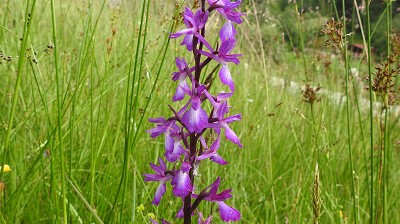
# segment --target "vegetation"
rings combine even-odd
[[[185,54],[178,40],[168,40],[168,34],[176,29],[184,5],[192,5],[193,1],[123,1],[119,7],[119,1],[16,1],[6,0],[0,6],[0,115],[0,165],[8,164],[12,171],[0,173],[0,223],[150,223],[150,217],[172,219],[182,203],[166,193],[158,207],[151,204],[157,184],[144,183],[143,173],[150,173],[149,160],[155,162],[164,148],[162,138],[151,139],[146,131],[154,126],[146,120],[170,112],[168,106],[177,85],[169,80],[175,69],[175,56]],[[247,15],[244,25],[240,27],[237,53],[244,53],[240,65],[231,69],[236,85],[235,95],[231,98],[232,114],[242,113],[242,121],[231,125],[243,144],[243,149],[233,149],[229,141],[221,141],[220,155],[230,162],[228,170],[210,163],[198,171],[199,185],[212,183],[216,175],[224,173],[221,189],[232,188],[234,196],[228,203],[242,212],[241,223],[400,223],[400,190],[399,138],[398,71],[400,51],[398,29],[399,25],[398,2],[373,1],[357,16],[357,9],[347,1],[305,1],[246,1],[242,9]],[[366,48],[359,58],[349,50],[350,43],[365,43]],[[205,203],[200,210],[215,214],[215,223],[220,223],[215,206]],[[377,52],[367,57],[370,46],[376,47]],[[328,32],[329,20],[333,32]],[[214,89],[225,87],[215,84]]]

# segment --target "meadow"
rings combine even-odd
[[[176,85],[171,79],[171,73],[175,71],[175,57],[189,54],[180,45],[181,39],[169,39],[168,34],[176,30],[184,5],[191,5],[192,1],[121,1],[96,1],[72,0],[68,1],[4,0],[0,5],[0,164],[8,164],[12,170],[8,172],[0,172],[0,223],[151,223],[150,218],[173,220],[182,202],[171,196],[170,185],[159,206],[151,205],[157,184],[144,182],[143,174],[151,172],[149,162],[155,163],[164,150],[163,138],[152,139],[146,131],[154,126],[147,119],[171,114],[169,107]],[[372,83],[362,77],[376,78],[376,66],[387,57],[354,57],[347,47],[346,34],[340,39],[344,44],[335,49],[323,43],[332,37],[320,34],[330,17],[321,16],[313,20],[317,26],[304,25],[302,15],[298,15],[298,24],[286,33],[300,32],[299,47],[277,32],[270,34],[280,22],[275,21],[249,0],[240,9],[247,14],[245,21],[238,29],[238,45],[236,51],[244,54],[240,64],[230,69],[236,84],[235,94],[230,100],[232,114],[242,113],[242,119],[231,126],[241,140],[243,149],[223,139],[219,154],[230,163],[223,167],[207,162],[200,168],[197,181],[202,187],[212,183],[217,175],[221,175],[224,188],[232,188],[233,197],[228,202],[242,213],[241,223],[400,223],[400,164],[396,161],[400,158],[399,115],[396,104],[389,106],[388,97],[372,91]],[[213,223],[222,223],[213,205],[204,202],[199,207],[208,214],[216,214]],[[367,16],[364,20],[366,43],[375,40]],[[398,91],[398,77],[393,77],[391,90]],[[391,66],[394,70],[399,63],[400,49]],[[387,50],[395,52],[392,47],[397,42],[388,39]],[[391,20],[383,11],[382,24],[390,24]],[[311,39],[304,38],[301,33],[315,33]],[[212,25],[220,22],[218,17],[212,17]],[[216,84],[211,88],[222,89],[224,85]],[[291,3],[293,10],[298,10],[296,3]]]

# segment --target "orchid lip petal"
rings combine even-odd
[[[220,202],[215,202],[218,204],[220,215],[222,220],[226,222],[233,221],[238,221],[241,217],[241,215],[239,211],[229,206],[222,201],[218,201]]]

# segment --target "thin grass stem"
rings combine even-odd
[[[370,124],[370,179],[371,177],[370,186],[370,207],[369,211],[370,217],[370,224],[374,224],[374,174],[374,138],[374,134],[373,129],[374,131],[373,116],[373,103],[372,80],[372,74],[371,67],[372,69],[371,46],[371,35],[370,12],[370,1],[366,1],[366,10],[367,36],[367,56],[368,74],[369,96],[370,106],[369,110]]]

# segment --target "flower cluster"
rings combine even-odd
[[[191,223],[192,216],[197,214],[199,223],[211,223],[212,216],[205,218],[197,208],[202,200],[217,203],[221,219],[226,222],[240,220],[240,212],[223,202],[232,197],[230,189],[217,193],[221,180],[219,176],[211,185],[200,191],[196,188],[194,183],[196,170],[201,161],[208,159],[220,165],[228,164],[218,153],[220,146],[221,137],[225,136],[231,142],[242,148],[242,144],[236,134],[228,125],[241,119],[241,114],[229,115],[228,99],[234,94],[235,88],[229,67],[231,63],[238,64],[241,54],[233,54],[232,52],[236,44],[236,33],[235,24],[241,24],[243,14],[236,9],[241,4],[240,0],[233,2],[229,0],[208,0],[208,4],[203,0],[198,8],[191,9],[186,7],[182,15],[186,28],[171,34],[169,38],[183,38],[181,43],[188,51],[192,52],[193,57],[190,61],[179,57],[175,59],[177,71],[172,74],[172,80],[178,83],[172,102],[183,101],[183,107],[177,110],[170,106],[173,116],[167,118],[163,117],[148,119],[157,126],[147,131],[153,139],[163,134],[165,141],[165,160],[159,157],[158,164],[150,164],[155,174],[145,174],[145,181],[159,182],[152,204],[158,205],[166,190],[167,183],[172,184],[172,193],[183,201],[183,206],[177,214],[177,218],[183,218],[185,223]],[[219,40],[215,48],[208,42],[205,37],[207,23],[212,13],[218,13],[224,18],[225,23],[219,32]],[[210,90],[214,75],[217,71],[220,80],[230,91],[212,94]],[[204,68],[213,61],[217,62],[217,67],[212,70],[212,74],[202,78]],[[216,133],[216,139],[210,142],[204,137],[208,130]],[[166,161],[173,164],[172,168],[168,168]],[[169,223],[163,219],[161,223]],[[152,223],[158,223],[154,219]]]

